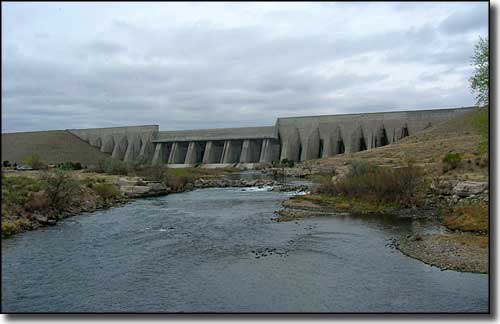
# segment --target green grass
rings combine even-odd
[[[105,201],[113,200],[118,198],[121,197],[121,193],[117,186],[113,184],[107,183],[98,183],[93,185],[92,190],[94,191]]]
[[[1,228],[2,238],[8,238],[14,235],[27,230],[31,230],[33,226],[31,222],[26,219],[18,219],[13,221],[9,220],[2,220],[1,224]]]
[[[378,213],[387,212],[394,209],[398,208],[400,206],[398,204],[390,203],[385,203],[342,196],[341,195],[333,196],[321,194],[312,194],[296,197],[296,199],[310,201],[322,206],[326,207],[330,207],[339,210],[343,210],[352,212],[367,213]]]
[[[478,148],[480,152],[484,153],[488,151],[489,141],[489,110],[488,106],[483,108],[480,108],[475,112],[473,120],[473,124],[475,128],[481,136],[481,141]]]
[[[25,206],[30,199],[32,194],[39,191],[43,188],[43,184],[40,180],[22,176],[10,177],[2,176],[2,203],[6,208],[5,210],[9,215],[11,211],[13,213],[16,206]]]
[[[334,182],[321,180],[324,182],[317,189],[318,193],[333,196],[340,196],[347,197],[352,200],[365,201],[370,204],[380,205],[391,204],[398,205],[402,207],[415,206],[419,201],[420,190],[424,183],[423,170],[410,163],[403,167],[397,168],[380,167],[375,165],[364,162],[355,161],[351,164],[349,173],[344,177]]]

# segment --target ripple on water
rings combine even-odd
[[[347,312],[483,312],[488,310],[488,275],[442,271],[405,256],[387,244],[390,238],[424,228],[427,224],[388,218],[373,219],[347,216],[319,217],[291,222],[276,223],[270,219],[289,193],[233,188],[211,188],[162,197],[138,200],[121,207],[76,217],[44,230],[29,232],[2,244],[2,308],[6,312],[78,311],[223,311],[266,312],[270,311]]]

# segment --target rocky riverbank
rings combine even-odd
[[[406,255],[444,270],[450,270],[466,272],[488,273],[488,235],[478,235],[474,233],[451,232],[444,234],[429,235],[415,234],[410,236],[394,239],[393,246]],[[348,214],[369,214],[374,217],[385,216],[389,214],[394,217],[407,217],[432,220],[439,224],[439,214],[435,208],[386,209],[382,212],[371,210],[359,206],[354,207],[340,201],[336,203],[334,199],[328,201],[315,199],[314,195],[304,195],[290,198],[282,203],[283,208],[275,212],[275,222],[285,222],[300,219],[321,216],[340,216]]]
[[[8,207],[2,209],[4,218],[2,224],[2,238],[6,238],[18,233],[46,226],[56,225],[58,221],[76,215],[125,204],[133,199],[161,196],[176,193],[205,188],[223,187],[251,187],[266,188],[270,191],[279,191],[302,192],[309,190],[307,185],[284,184],[271,179],[257,179],[253,180],[239,179],[226,179],[222,175],[214,176],[199,177],[187,180],[184,185],[172,187],[168,186],[162,181],[151,181],[138,176],[117,176],[93,173],[85,173],[79,172],[65,173],[68,177],[65,181],[71,180],[71,193],[64,198],[65,203],[55,210],[48,205],[45,185],[42,179],[45,174],[37,172],[29,173],[11,173],[6,177],[11,185],[2,187],[2,192],[8,195],[7,203]],[[30,197],[26,199],[19,199],[23,196]],[[60,191],[58,195],[65,196]]]
[[[406,255],[437,267],[443,270],[451,270],[465,272],[488,273],[488,267],[489,263],[488,254],[488,237],[469,234],[442,234],[438,235],[416,235],[395,239],[393,243],[396,248]]]
[[[391,215],[395,217],[399,217],[419,219],[437,219],[437,209],[430,206],[418,208],[400,208],[389,205],[376,205],[364,201],[348,199],[341,197],[332,197],[324,195],[307,194],[305,195],[295,196],[283,201],[281,209],[275,212],[276,217],[275,220],[279,222],[288,221],[297,219],[328,215],[333,216],[347,214],[371,215],[375,217],[382,215]]]
[[[219,187],[217,188],[231,187],[250,187],[267,188],[271,191],[304,192],[309,190],[309,187],[306,185],[289,184],[281,183],[278,181],[270,179],[252,179],[254,180],[238,179],[212,178],[206,179],[202,178],[196,180],[192,185],[187,187],[190,189],[208,188]]]
[[[393,206],[376,205],[363,201],[348,199],[339,196],[317,195],[308,195],[292,197],[282,203],[282,209],[275,212],[277,222],[291,221],[297,219],[320,216],[336,216],[346,214],[371,214],[374,218],[383,215],[391,215],[395,217],[407,217],[434,220],[438,225],[440,221],[451,229],[459,229],[445,234],[427,235],[416,233],[410,236],[395,239],[393,246],[406,255],[442,269],[467,272],[488,273],[488,239],[487,206],[489,199],[488,192],[488,183],[483,181],[449,181],[437,180],[431,183],[431,190],[425,198],[426,204],[418,208],[397,208]],[[442,210],[447,206],[447,215]],[[480,213],[484,214],[481,219]]]

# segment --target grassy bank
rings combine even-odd
[[[2,219],[1,224],[2,238],[7,238],[23,231],[35,229],[42,226],[50,225],[67,216],[85,211],[90,211],[111,206],[117,203],[125,201],[117,186],[111,183],[107,183],[100,179],[94,179],[90,178],[78,179],[72,176],[70,172],[58,171],[33,172],[30,176],[20,175],[2,175]]]
[[[341,178],[318,176],[312,178],[317,184],[311,195],[300,197],[324,205],[328,205],[337,209],[358,212],[381,212],[401,208],[414,207],[421,204],[421,197],[424,193],[425,180],[423,170],[410,162],[403,166],[396,168],[382,167],[371,163],[355,160],[350,163],[348,172]]]
[[[489,230],[488,217],[488,204],[481,202],[480,203],[468,204],[451,208],[448,208],[442,211],[443,219],[443,224],[448,228],[452,230],[482,234],[488,234]]]
[[[221,177],[225,173],[238,171],[234,168],[216,169],[190,168],[169,168],[159,165],[155,166],[135,165],[116,160],[108,159],[102,161],[93,168],[80,170],[77,163],[62,163],[54,169],[49,169],[38,157],[30,156],[28,160],[33,161],[32,165],[44,170],[26,171],[2,170],[2,238],[7,238],[18,233],[54,224],[59,220],[72,215],[108,207],[127,201],[122,185],[127,186],[141,186],[149,182],[156,182],[164,185],[167,193],[174,192],[182,192],[188,189],[197,179]]]
[[[488,186],[488,109],[482,108],[470,113],[433,126],[390,145],[351,154],[345,154],[325,159],[304,162],[295,167],[317,184],[310,195],[295,197],[283,203],[284,209],[278,212],[278,221],[286,221],[294,219],[338,212],[361,213],[389,213],[407,210],[403,215],[421,215],[428,212],[451,231],[445,234],[426,235],[420,234],[398,238],[396,244],[397,248],[407,255],[444,269],[451,269],[459,271],[488,272],[488,235],[489,205],[488,192],[483,189],[474,192],[474,187]],[[464,191],[457,188],[470,188]]]

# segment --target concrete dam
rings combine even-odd
[[[405,137],[416,133],[435,124],[440,123],[473,110],[475,107],[462,108],[350,114],[278,118],[273,126],[166,131],[160,131],[158,125],[84,129],[71,129],[67,130],[101,151],[123,161],[137,161],[143,163],[181,165],[255,163],[279,161],[283,160],[300,161],[330,157],[340,154],[357,152],[395,143]]]

